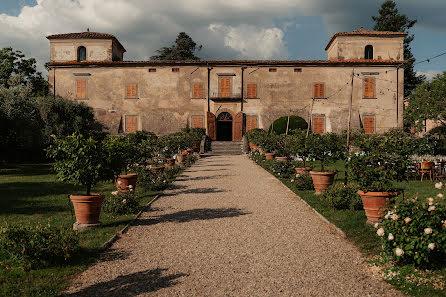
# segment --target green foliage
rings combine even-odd
[[[412,126],[420,131],[423,128],[424,120],[434,120],[440,123],[442,127],[446,127],[446,71],[434,77],[431,81],[425,81],[417,86],[409,98],[409,103],[404,115],[405,117],[405,124],[408,126]]]
[[[195,142],[201,142],[202,139],[205,134],[206,136],[206,129],[204,128],[183,128],[182,131],[191,135]]]
[[[184,32],[180,32],[175,40],[175,44],[169,47],[163,47],[155,52],[158,54],[150,57],[151,60],[200,60],[200,57],[195,56],[195,52],[201,50],[202,46],[196,44],[189,35]]]
[[[114,215],[133,214],[137,213],[140,209],[138,200],[138,196],[132,191],[122,193],[118,191],[113,191],[111,196],[107,196],[103,203],[102,208],[104,212],[114,214]]]
[[[127,168],[137,166],[137,164],[146,164],[147,159],[151,158],[154,151],[159,149],[158,137],[154,133],[145,131],[138,131],[135,133],[130,133],[126,135],[125,139],[126,145],[125,143],[126,152],[125,156],[126,162],[124,169],[126,172]]]
[[[374,30],[381,31],[403,32],[408,33],[409,29],[413,27],[416,24],[417,20],[411,20],[404,14],[399,13],[394,1],[390,0],[385,0],[379,10],[379,15],[371,17],[375,21]],[[424,76],[417,76],[413,66],[415,59],[411,51],[410,44],[414,40],[414,35],[407,35],[404,40],[404,60],[408,61],[404,67],[404,97],[409,96],[414,88],[419,84],[422,83],[425,78]]]
[[[268,130],[268,133],[272,133],[277,134],[285,134],[288,121],[288,116],[285,116],[275,120]],[[298,116],[290,116],[289,118],[289,122],[288,131],[295,130],[306,130],[308,127],[308,123],[302,118]]]
[[[19,265],[26,270],[48,266],[56,264],[63,264],[72,257],[79,247],[79,236],[72,230],[67,230],[49,226],[49,224],[45,226],[39,224],[32,226],[15,225],[13,226],[6,226],[1,229],[0,236],[0,250],[8,255],[12,264]]]
[[[274,160],[268,160],[269,168],[268,168],[276,177],[283,178],[289,178],[295,175],[296,173],[294,167],[291,162],[281,162]]]
[[[259,143],[258,145],[262,148],[265,153],[276,153],[278,148],[278,136],[274,134],[268,134],[264,133],[266,134],[261,134],[259,135],[257,140]]]
[[[139,168],[139,170],[137,170],[138,176],[138,186],[139,190],[143,191],[143,192],[164,190],[168,185],[169,177],[168,179],[167,173],[163,172],[153,172],[149,170],[143,168]]]
[[[188,155],[186,158],[185,162],[185,166],[188,167],[189,167],[194,164],[197,160],[198,159],[197,157],[192,155]]]
[[[310,154],[309,148],[307,145],[307,139],[306,132],[302,130],[292,130],[291,132],[291,136],[292,140],[291,141],[290,152],[297,157],[301,158],[303,162],[303,167],[307,166],[306,165],[306,161],[308,158]]]
[[[261,141],[266,134],[267,136],[267,132],[265,130],[257,128],[256,128],[247,132],[246,135],[248,142],[251,142],[256,145],[259,146]]]
[[[314,190],[314,184],[312,179],[310,175],[302,174],[290,179],[291,182],[295,187],[298,190]]]
[[[290,157],[291,155],[291,148],[293,141],[293,137],[292,137],[289,135],[278,135],[276,138],[277,142],[276,143],[276,149],[278,156],[286,157]]]
[[[105,157],[105,161],[107,165],[107,169],[110,171],[110,177],[113,177],[115,179],[121,174],[123,169],[128,165],[129,151],[130,142],[126,140],[126,138],[119,136],[107,136],[102,143],[104,150]]]
[[[327,191],[323,192],[322,196],[327,202],[330,207],[337,210],[349,209],[352,210],[361,210],[363,206],[362,204],[361,197],[357,194],[358,188],[356,185],[351,184],[345,185],[341,183],[336,183],[330,187]]]
[[[446,201],[442,192],[438,196],[426,198],[405,198],[403,197],[397,198],[394,209],[388,212],[383,219],[382,226],[376,233],[380,236],[384,254],[385,254],[399,263],[409,263],[423,266],[427,268],[431,268],[446,258]]]
[[[321,166],[319,171],[324,171],[324,167],[327,162],[334,161],[341,159],[344,157],[345,150],[343,138],[337,134],[333,133],[328,133],[326,134],[310,134],[306,140],[306,149],[308,149],[310,159],[311,158],[320,161]]]
[[[90,194],[91,187],[95,185],[100,181],[106,180],[108,171],[104,150],[101,142],[95,140],[91,137],[87,138],[79,134],[74,134],[64,138],[54,137],[54,141],[47,150],[49,157],[54,159],[53,169],[57,172],[58,178],[62,181],[71,183],[75,185],[84,185],[86,188],[86,195]]]
[[[188,148],[192,148],[196,141],[196,136],[190,133],[180,132],[175,133],[163,136],[160,140],[160,153],[166,158],[170,158],[177,153],[180,153]]]

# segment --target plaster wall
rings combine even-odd
[[[77,61],[77,49],[81,46],[86,47],[87,55],[87,61],[112,61],[112,40],[96,39],[72,39],[60,40],[56,39],[50,41],[50,62],[58,62]]]

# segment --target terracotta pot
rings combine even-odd
[[[163,169],[166,167],[162,166],[153,166],[149,168],[151,169],[150,170],[155,173],[161,172],[165,170]]]
[[[288,162],[289,160],[289,158],[287,157],[276,157],[275,159],[280,162]]]
[[[175,159],[171,158],[166,158],[166,161],[164,165],[166,167],[173,167],[175,164]]]
[[[266,158],[267,160],[271,160],[274,159],[275,155],[274,153],[265,153]]]
[[[328,189],[333,183],[335,174],[336,174],[336,171],[329,171],[321,172],[311,171],[309,172],[313,180],[315,190],[316,190],[315,194],[320,194],[324,191]]]
[[[103,200],[104,200],[104,195],[98,194],[92,194],[88,195],[82,194],[71,194],[70,198],[73,204],[76,218],[78,224],[95,224],[99,223],[99,217]]]
[[[259,147],[253,143],[251,142],[249,142],[249,146],[251,151],[259,150]]]
[[[357,193],[360,195],[363,203],[363,207],[365,211],[367,218],[367,223],[372,224],[377,222],[381,222],[381,219],[379,219],[384,213],[387,208],[388,208],[389,198],[397,195],[397,192],[364,192],[359,190]]]
[[[138,175],[136,174],[129,174],[125,175],[121,175],[117,178],[116,182],[116,186],[119,191],[123,192],[127,192],[131,189],[129,187],[130,185],[133,187],[131,187],[134,191],[136,188],[137,181]]]
[[[188,155],[192,155],[192,154],[194,150],[191,148],[187,148],[187,150],[186,151]]]
[[[187,155],[188,155],[187,152],[185,154],[184,152],[182,153],[177,154],[177,157],[178,163],[183,164]]]
[[[310,167],[296,167],[295,169],[297,174],[296,175],[296,176],[305,175],[309,175],[309,172],[313,169]]]

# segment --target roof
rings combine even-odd
[[[333,35],[330,40],[325,49],[326,50],[327,50],[335,39],[336,37],[341,36],[357,36],[378,37],[403,37],[407,35],[408,33],[403,32],[383,31],[374,31],[366,30],[362,27],[358,30],[357,30],[349,32],[339,32]]]
[[[121,67],[144,66],[227,66],[258,66],[275,67],[286,66],[290,67],[295,66],[309,66],[314,65],[318,66],[331,65],[335,66],[352,65],[398,65],[406,62],[407,61],[385,60],[356,59],[354,60],[209,60],[205,61],[199,60],[170,60],[130,61],[87,61],[79,62],[75,60],[74,61],[58,62],[49,62],[45,64],[48,66],[69,66],[92,67],[96,66],[101,67]]]
[[[115,41],[118,45],[125,53],[125,49],[119,41],[114,35],[106,33],[92,32],[90,32],[87,28],[87,32],[73,33],[56,34],[47,36],[46,38],[50,40],[53,39],[111,39]]]

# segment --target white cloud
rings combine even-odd
[[[442,71],[436,70],[429,70],[427,71],[416,71],[417,75],[425,75],[428,80],[430,80],[436,76],[437,75],[443,73]]]

